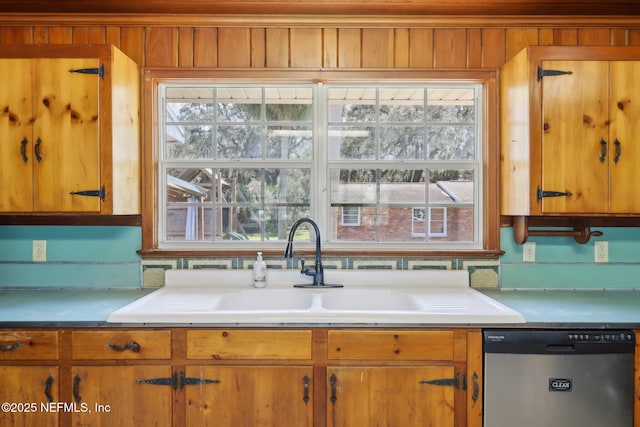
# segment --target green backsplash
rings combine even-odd
[[[55,226],[0,226],[0,286],[9,287],[36,286],[59,287],[75,286],[92,287],[140,287],[142,282],[141,277],[140,259],[136,252],[141,246],[141,227]],[[47,240],[47,261],[34,263],[32,260],[32,240]]]
[[[61,226],[0,226],[0,287],[40,286],[55,287],[71,286],[94,287],[118,287],[162,286],[165,270],[173,268],[201,268],[243,269],[251,267],[254,258],[206,258],[146,259],[142,262],[136,252],[141,246],[141,227]],[[640,288],[640,228],[603,228],[604,234],[581,246],[568,237],[536,237],[529,240],[536,242],[536,262],[522,262],[522,246],[515,244],[511,228],[502,228],[501,233],[501,248],[506,252],[499,261],[482,259],[384,258],[350,257],[344,258],[326,257],[326,269],[461,269],[469,271],[472,286],[479,288],[496,288],[499,282],[502,288]],[[31,261],[32,240],[47,240],[47,262],[35,263]],[[609,242],[609,262],[605,264],[594,263],[594,240],[605,240]],[[267,259],[268,268],[294,268],[282,258]]]
[[[608,288],[640,288],[640,228],[602,228],[603,236],[593,237],[585,244],[577,244],[571,237],[530,237],[529,241],[536,243],[536,262],[522,262],[523,246],[515,243],[511,228],[501,228],[501,249],[505,252],[500,261],[500,287],[505,288],[558,288],[562,289],[583,288],[591,289]],[[594,241],[608,241],[608,263],[594,263]]]

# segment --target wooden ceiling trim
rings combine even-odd
[[[36,11],[44,13],[121,13],[144,14],[152,13],[171,14],[228,14],[232,13],[253,14],[270,14],[274,13],[293,14],[350,14],[385,15],[392,14],[411,15],[415,14],[492,15],[640,15],[640,5],[634,0],[485,0],[414,0],[270,0],[88,0],[81,1],[72,0],[3,0],[0,4],[0,13],[26,13]]]
[[[0,26],[38,26],[53,25],[66,26],[99,25],[129,27],[141,26],[148,27],[158,26],[163,27],[169,26],[186,27],[196,26],[201,27],[258,27],[262,26],[296,28],[312,27],[369,28],[383,27],[404,28],[450,28],[454,27],[475,28],[507,28],[520,27],[555,28],[567,27],[574,28],[606,27],[617,28],[631,27],[640,25],[640,16],[523,16],[407,16],[391,15],[382,17],[358,15],[347,16],[319,15],[288,16],[280,15],[178,15],[172,16],[153,14],[50,14],[35,13],[4,14],[0,12]]]

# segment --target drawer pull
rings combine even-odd
[[[5,352],[11,351],[15,349],[18,349],[22,347],[22,344],[19,342],[17,342],[13,344],[4,345],[0,346],[0,351],[7,351]]]
[[[132,341],[127,344],[121,346],[110,343],[107,344],[107,347],[113,350],[118,352],[122,352],[126,350],[129,350],[135,353],[136,353],[140,352],[141,348],[141,346],[137,343],[134,341]]]
[[[49,375],[45,383],[45,388],[44,393],[46,397],[48,402],[53,402],[54,400],[53,396],[51,394],[51,387],[54,380],[53,376]]]

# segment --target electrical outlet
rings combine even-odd
[[[594,259],[596,263],[608,263],[608,241],[595,241],[594,246]]]
[[[46,262],[47,257],[46,256],[46,240],[32,240],[32,262]]]
[[[535,262],[536,252],[536,243],[534,242],[526,242],[523,246],[523,262]]]

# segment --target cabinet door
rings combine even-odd
[[[245,427],[295,427],[313,426],[313,402],[312,367],[288,367],[266,366],[262,367],[242,366],[188,366],[186,370],[186,378],[195,379],[195,384],[185,385],[186,403],[186,426]]]
[[[611,79],[610,112],[611,116],[610,145],[612,152],[610,156],[610,172],[611,176],[610,199],[610,213],[640,213],[640,149],[640,61],[613,61],[611,65]]]
[[[0,426],[26,426],[53,427],[59,425],[57,407],[48,407],[49,403],[59,401],[59,391],[58,368],[51,366],[0,366],[0,402],[4,403],[0,414]]]
[[[0,212],[16,212],[31,211],[33,207],[33,182],[32,171],[34,159],[33,151],[35,142],[32,137],[32,94],[33,61],[29,59],[0,59],[0,73],[3,77],[0,86],[0,179],[3,188],[0,194]]]
[[[453,366],[431,366],[427,367],[329,367],[327,373],[327,424],[331,427],[357,426],[362,427],[383,425],[387,427],[426,426],[451,427],[455,425],[454,387],[451,383],[455,375]]]
[[[72,413],[73,426],[105,426],[170,427],[172,423],[172,412],[173,380],[170,366],[137,366],[81,366],[72,368],[73,400],[77,405],[77,410]]]
[[[542,166],[542,176],[541,191],[570,192],[571,196],[549,197],[542,197],[542,213],[608,213],[608,184],[609,119],[608,108],[609,82],[609,63],[605,61],[543,61],[542,65],[543,69],[571,72],[570,74],[544,76],[542,80],[543,117]]]
[[[42,212],[99,212],[100,202],[99,197],[75,196],[69,193],[78,191],[95,190],[100,188],[99,89],[100,79],[99,75],[70,72],[72,70],[96,68],[100,67],[100,61],[96,59],[57,59],[46,58],[35,60],[33,99],[35,110],[34,132],[33,136],[39,157],[34,164],[34,210]]]

